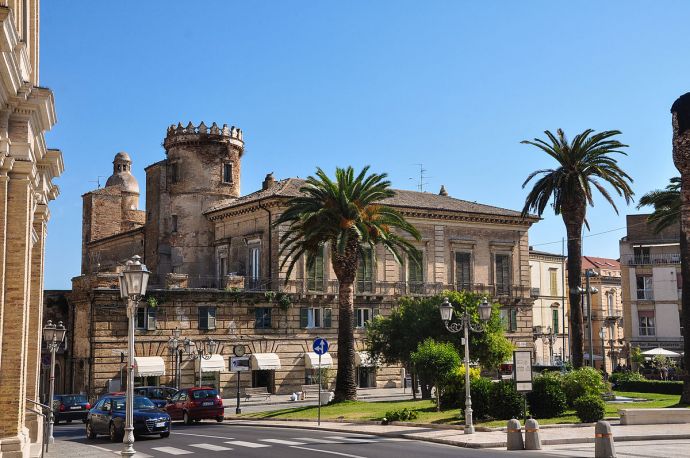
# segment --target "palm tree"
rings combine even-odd
[[[300,190],[303,195],[291,199],[285,212],[276,220],[275,226],[288,222],[289,226],[281,239],[280,255],[285,256],[280,268],[288,265],[286,280],[302,255],[306,256],[308,268],[312,266],[324,243],[330,244],[332,266],[339,283],[338,304],[338,367],[336,379],[335,401],[356,399],[355,367],[353,287],[360,257],[363,253],[363,246],[383,245],[397,261],[401,263],[401,252],[406,253],[413,262],[419,262],[419,252],[412,244],[393,230],[398,229],[420,241],[420,233],[395,210],[379,202],[395,195],[385,174],[368,174],[368,165],[356,177],[352,167],[336,169],[335,180],[331,180],[321,169],[317,168],[316,177],[309,176]]]
[[[643,195],[640,199],[637,208],[639,209],[645,206],[652,206],[654,211],[646,220],[651,224],[655,224],[654,230],[658,233],[664,229],[680,222],[681,200],[680,190],[681,186],[681,181],[680,177],[672,177],[668,185],[662,190],[653,190]]]
[[[582,367],[584,354],[583,312],[578,289],[581,285],[582,253],[581,239],[583,224],[590,228],[586,218],[587,205],[593,205],[593,187],[597,189],[614,209],[618,213],[616,205],[603,183],[608,183],[619,196],[623,196],[628,204],[632,200],[633,191],[630,186],[632,179],[619,166],[613,154],[627,154],[621,150],[627,146],[612,138],[622,132],[616,130],[597,133],[590,129],[585,130],[569,143],[563,131],[558,128],[557,135],[545,130],[548,141],[537,139],[520,142],[537,147],[556,160],[558,168],[538,170],[529,175],[523,184],[523,189],[535,176],[542,175],[536,182],[526,198],[522,212],[523,218],[531,211],[535,211],[541,216],[550,200],[556,215],[561,215],[566,227],[568,256],[567,261],[569,294],[572,353],[573,367]]]

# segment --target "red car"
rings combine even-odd
[[[194,387],[182,389],[173,396],[165,407],[172,420],[183,420],[185,424],[190,425],[192,422],[204,419],[214,419],[218,422],[224,421],[224,410],[222,398],[214,388],[210,387]]]

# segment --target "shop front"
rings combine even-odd
[[[165,375],[165,363],[162,357],[156,356],[150,356],[146,357],[140,356],[134,356],[134,386],[159,386],[160,381],[160,377]]]
[[[266,387],[269,393],[275,393],[275,371],[281,368],[281,365],[279,357],[276,353],[254,353],[250,355],[250,367],[252,371],[252,387]]]
[[[202,357],[202,358],[196,360],[197,379],[196,379],[199,384],[196,386],[209,386],[219,390],[220,384],[220,376],[221,372],[226,371],[226,365],[225,360],[221,354],[213,354],[207,359]]]

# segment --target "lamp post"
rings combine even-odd
[[[134,332],[138,303],[146,292],[150,272],[147,271],[146,266],[142,264],[140,256],[133,256],[126,264],[124,271],[119,275],[120,297],[126,300],[126,309],[128,321],[128,353],[126,393],[125,431],[121,456],[133,456],[135,452],[134,448],[133,415],[134,361]]]
[[[53,400],[54,396],[55,364],[55,354],[64,340],[66,331],[62,321],[58,322],[57,326],[49,319],[43,329],[43,337],[46,342],[46,345],[51,355],[49,389],[49,399],[48,404],[50,407],[50,416],[48,426],[48,443],[53,445],[54,441],[53,431],[54,419],[54,404]]]
[[[237,380],[236,403],[236,414],[241,414],[240,399],[240,381],[241,371],[237,370]],[[236,357],[240,357],[244,356],[246,350],[244,345],[235,345],[233,348],[233,352]]]
[[[601,340],[602,360],[602,368],[604,372],[607,372],[605,367],[606,363],[605,352],[605,328],[603,324],[602,325],[599,334]]]
[[[168,344],[173,362],[173,369],[174,385],[176,389],[179,389],[179,382],[178,371],[180,364],[181,359],[179,355],[181,352],[179,347],[182,342],[180,338],[181,334],[181,330],[179,328],[175,328],[172,332],[173,336],[169,339]]]
[[[480,322],[480,326],[473,325],[466,305],[458,323],[452,323],[450,322],[453,317],[454,308],[446,297],[439,308],[442,320],[447,330],[452,333],[464,332],[464,354],[465,376],[465,389],[466,393],[465,408],[465,421],[464,434],[474,434],[474,429],[472,415],[470,386],[469,351],[469,331],[480,332],[484,331],[484,324],[490,319],[492,308],[485,297],[478,308]]]
[[[215,352],[218,343],[208,337],[205,341],[204,344],[200,345],[188,338],[184,340],[185,351],[189,354],[192,361],[199,359],[198,384],[197,386],[201,386],[201,360],[209,360]]]

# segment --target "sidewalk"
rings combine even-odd
[[[341,432],[368,434],[425,441],[470,448],[506,448],[506,432],[502,430],[489,431],[466,435],[458,428],[443,428],[439,425],[409,425],[399,424],[383,425],[374,423],[326,422],[322,421],[319,427],[315,421],[281,421],[231,420],[224,424],[236,426],[242,425],[313,429]],[[634,425],[622,426],[612,421],[612,429],[615,442],[690,439],[690,424],[658,425]],[[543,445],[578,444],[594,442],[594,424],[590,425],[565,425],[561,426],[551,425],[540,430],[540,437]]]

